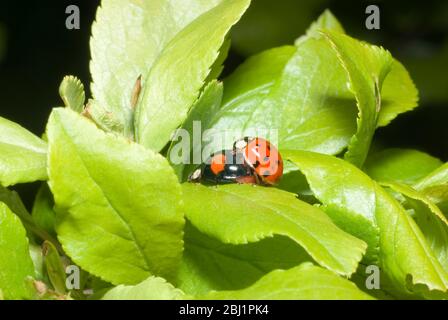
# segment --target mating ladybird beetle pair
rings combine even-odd
[[[215,183],[240,183],[270,185],[277,183],[280,179],[283,173],[283,161],[277,149],[267,140],[260,138],[246,137],[235,142],[231,150],[222,150],[211,155],[209,159],[192,173],[189,177],[189,181]]]

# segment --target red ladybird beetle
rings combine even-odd
[[[233,149],[236,154],[241,153],[244,157],[245,162],[253,171],[258,184],[263,184],[272,185],[277,183],[283,175],[283,162],[280,154],[275,146],[274,146],[268,141],[262,138],[256,137],[245,137],[245,138],[238,140],[234,143]]]

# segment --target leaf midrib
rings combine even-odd
[[[137,249],[137,250],[142,257],[148,272],[149,272],[151,264],[144,253],[143,248],[137,239],[133,229],[126,219],[122,216],[106,195],[106,194],[99,184],[91,174],[89,169],[84,160],[80,155],[79,150],[76,145],[71,138],[64,126],[61,124],[61,128],[64,132],[70,143],[74,148],[86,172],[91,180],[100,191],[107,203],[110,207],[116,214],[129,231],[132,239],[131,239]]]
[[[35,148],[31,146],[19,144],[15,144],[10,142],[5,142],[7,141],[0,140],[0,144],[13,147],[14,148],[18,148],[26,150],[31,152],[36,153],[40,155],[46,155],[47,153],[47,151],[42,149],[38,149],[38,147]]]

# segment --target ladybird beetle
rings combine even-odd
[[[232,150],[222,150],[211,155],[209,159],[189,176],[188,180],[194,182],[199,181],[213,183],[249,183],[256,184],[256,179],[252,172],[251,168],[245,164],[242,153],[236,153]]]
[[[283,174],[283,162],[280,154],[275,146],[274,146],[268,141],[262,138],[245,137],[245,138],[238,140],[234,143],[233,149],[236,154],[242,154],[245,162],[253,171],[258,184],[262,184],[273,185],[279,181]]]

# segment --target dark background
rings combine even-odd
[[[448,161],[448,0],[428,0],[415,2],[395,1],[289,0],[253,0],[253,4],[239,25],[234,29],[232,47],[223,76],[230,72],[249,55],[274,46],[292,43],[325,8],[329,8],[336,15],[350,35],[385,47],[407,67],[420,92],[420,107],[415,111],[400,116],[390,125],[377,131],[375,140],[385,146],[416,148]],[[73,74],[80,78],[86,87],[89,97],[89,47],[90,27],[100,0],[55,1],[45,0],[14,1],[6,0],[0,3],[0,115],[17,122],[38,135],[42,134],[51,108],[62,104],[58,95],[58,86],[64,75]],[[381,11],[381,30],[367,30],[365,26],[365,7],[370,4],[377,4]],[[81,14],[81,30],[67,30],[65,26],[65,8],[70,4],[78,4]],[[36,185],[18,187],[29,203]]]

